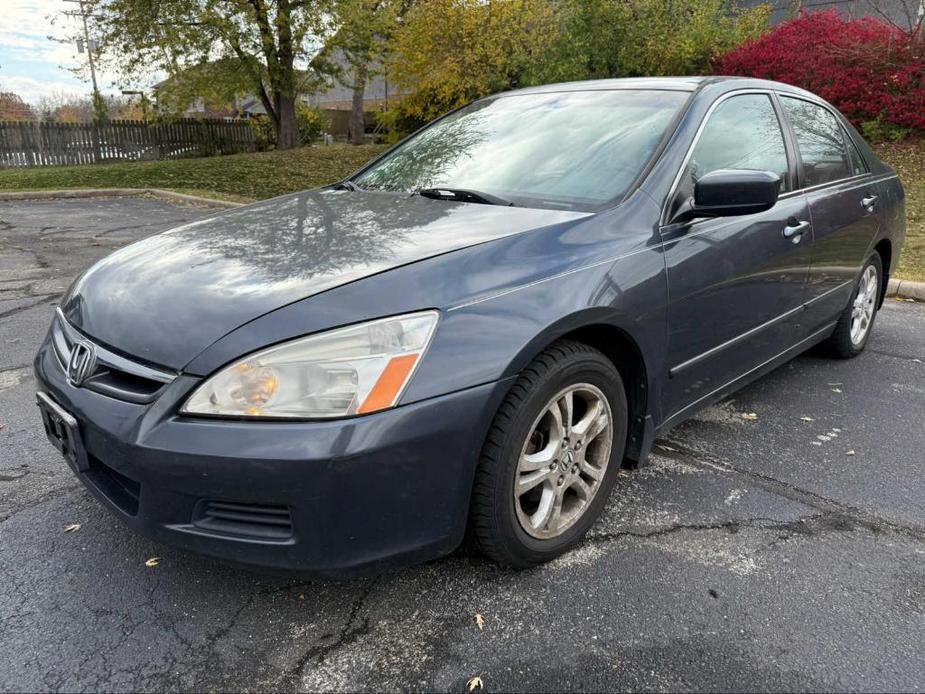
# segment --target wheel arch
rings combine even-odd
[[[566,339],[577,341],[599,350],[612,362],[619,372],[624,385],[629,413],[628,432],[623,464],[633,468],[647,457],[654,435],[654,425],[651,372],[639,340],[614,311],[603,308],[590,308],[568,316],[554,323],[528,343],[509,365],[506,375],[514,375],[524,368],[550,345],[559,340]]]

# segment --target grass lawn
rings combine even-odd
[[[77,166],[21,168],[0,170],[0,191],[90,188],[158,188],[237,201],[252,201],[331,183],[354,171],[386,147],[379,145],[350,146],[343,143],[330,146],[312,146],[294,150],[162,161],[134,162]]]
[[[900,143],[886,143],[875,146],[878,155],[897,170],[903,183],[906,194],[907,234],[896,276],[900,278],[921,281],[925,281],[925,139]]]
[[[355,146],[340,144],[331,146],[313,146],[296,150],[168,161],[140,162],[62,167],[44,167],[0,170],[0,191],[111,187],[160,188],[238,201],[261,199],[330,183],[352,172],[385,148],[381,145]],[[880,156],[898,170],[906,189],[908,230],[897,276],[925,282],[925,139],[901,143],[885,143],[876,147]]]

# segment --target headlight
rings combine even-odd
[[[225,368],[209,378],[197,389],[181,409],[181,413],[242,417],[297,418],[328,418],[370,413],[395,406],[431,339],[438,321],[437,311],[427,311],[363,323],[288,342],[253,354]]]

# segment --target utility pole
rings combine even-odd
[[[94,45],[90,38],[86,14],[83,0],[78,0],[84,35],[87,48],[88,61],[95,100],[100,97],[96,77],[95,67],[93,57],[93,49]]]
[[[84,39],[83,43],[86,48],[93,91],[92,100],[97,117],[101,119],[103,115],[102,110],[104,105],[102,96],[99,91],[93,54],[95,43],[90,36],[84,0],[62,0],[66,2],[77,4],[80,12],[76,13],[65,13],[74,16],[79,15],[81,19]],[[78,41],[78,52],[82,52],[80,46]]]

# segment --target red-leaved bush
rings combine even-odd
[[[776,27],[756,40],[748,42],[716,60],[717,73],[772,79],[804,88],[821,96],[840,110],[857,125],[872,121],[925,131],[925,56],[911,35],[877,18],[845,19],[834,10],[815,13],[805,13]]]

